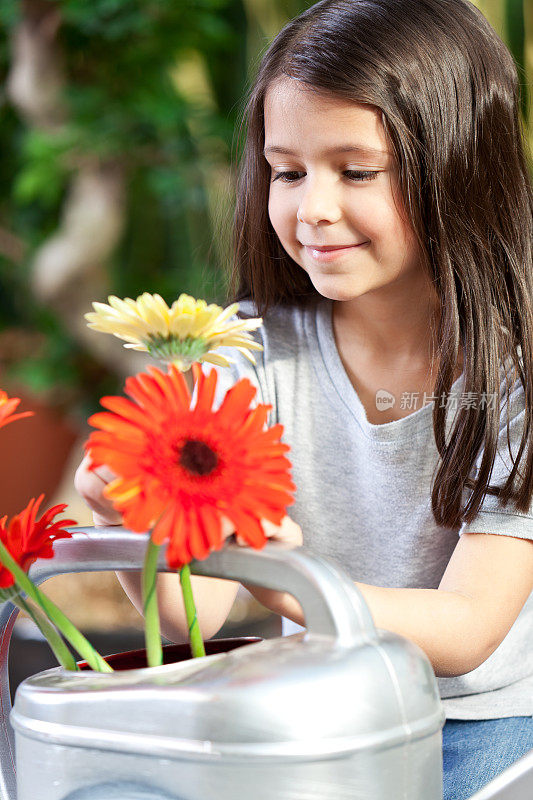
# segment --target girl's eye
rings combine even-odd
[[[376,171],[361,171],[347,170],[343,173],[348,176],[350,180],[357,181],[365,181],[375,179],[379,173]],[[304,174],[296,171],[286,171],[284,172],[277,172],[272,179],[273,182],[279,179],[287,183],[292,183],[300,179],[297,177],[290,177]]]

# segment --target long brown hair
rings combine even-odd
[[[454,529],[474,519],[486,494],[497,495],[504,507],[513,499],[518,512],[527,513],[533,497],[533,198],[520,105],[520,85],[512,55],[478,9],[465,0],[322,0],[288,23],[267,48],[243,108],[240,131],[247,129],[238,173],[233,235],[234,257],[228,295],[232,301],[252,297],[261,316],[274,304],[305,304],[319,296],[306,273],[284,250],[268,218],[270,168],[264,156],[264,97],[272,83],[288,75],[315,91],[378,108],[397,164],[401,197],[442,306],[436,334],[438,365],[433,421],[435,440],[441,458],[435,472],[431,500],[436,523]],[[465,392],[500,398],[500,364],[511,361],[525,392],[524,431],[512,470],[504,486],[489,486],[496,453],[500,419],[499,404],[459,409],[449,441],[445,441],[446,406],[442,401],[451,389],[459,347],[463,347]],[[476,481],[469,477],[482,446],[484,451]],[[462,492],[466,485],[473,490],[463,510]],[[506,395],[509,400],[512,381],[506,380]]]

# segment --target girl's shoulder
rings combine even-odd
[[[243,318],[253,318],[258,316],[257,306],[251,298],[247,298],[238,302],[238,308],[236,316]]]
[[[308,335],[313,323],[316,305],[315,303],[297,304],[279,303],[270,307],[262,316],[262,324],[255,333],[258,340],[268,341],[271,346],[291,344],[292,348],[296,349],[299,343],[303,342]],[[260,316],[256,303],[248,298],[239,302],[239,307],[236,318],[245,319],[255,318]]]
[[[295,303],[281,302],[268,306],[268,310],[263,315],[264,321],[283,319],[288,320],[296,318],[310,311],[315,308],[317,302],[308,302],[299,304]],[[246,298],[238,301],[239,308],[236,314],[240,317],[247,318],[259,316],[259,307],[251,297]]]

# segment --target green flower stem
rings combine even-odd
[[[158,666],[163,663],[163,654],[160,630],[160,625],[156,586],[158,557],[160,546],[153,543],[152,539],[150,538],[146,552],[142,575],[142,587],[143,607],[145,622],[145,637],[147,661],[149,667]]]
[[[206,655],[197,617],[196,609],[193,597],[190,576],[190,566],[187,564],[180,569],[180,579],[189,632],[190,643],[193,657],[200,657]]]
[[[11,601],[21,609],[26,612],[36,625],[46,639],[60,665],[66,670],[77,671],[78,667],[72,654],[55,628],[48,620],[44,614],[36,606],[30,606],[21,596],[11,598]]]
[[[43,593],[36,587],[23,570],[12,557],[2,542],[0,540],[0,561],[6,569],[10,571],[14,577],[19,589],[23,591],[37,604],[65,638],[93,670],[101,672],[113,672],[112,668],[97,652],[90,643],[77,629],[61,610]]]

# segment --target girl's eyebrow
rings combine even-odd
[[[362,156],[378,157],[383,156],[388,156],[389,153],[364,145],[349,144],[345,145],[341,145],[324,150],[324,155],[331,155],[352,152]],[[282,146],[272,145],[265,147],[263,153],[265,156],[269,153],[279,153],[293,156],[297,156],[297,152]]]

